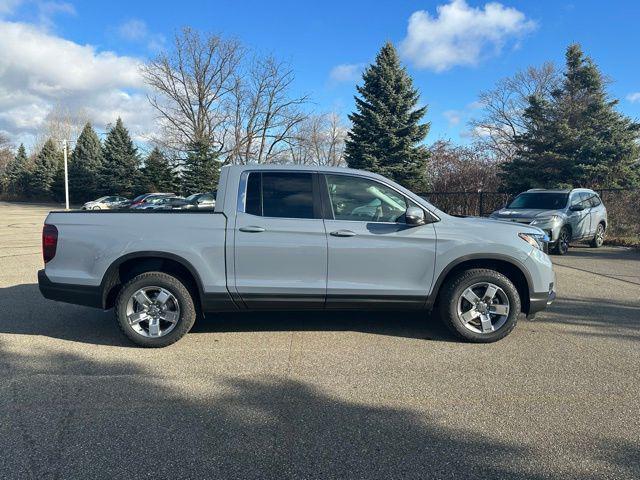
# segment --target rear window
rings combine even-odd
[[[255,215],[268,217],[291,218],[315,218],[313,200],[313,178],[311,173],[277,172],[250,172],[247,182],[246,203],[245,212]]]
[[[532,192],[527,192],[519,195],[509,204],[507,208],[514,209],[541,209],[548,210],[565,208],[568,200],[568,193],[554,193]]]

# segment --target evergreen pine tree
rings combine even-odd
[[[141,182],[141,190],[149,192],[173,192],[178,189],[177,175],[172,167],[166,157],[158,147],[155,147],[149,154],[142,169]]]
[[[429,154],[427,148],[421,144],[429,130],[429,123],[419,123],[428,107],[417,108],[419,94],[406,70],[400,63],[396,50],[388,41],[379,52],[374,63],[367,68],[363,75],[363,85],[356,88],[361,97],[355,96],[356,110],[349,117],[353,125],[346,141],[345,156],[349,167],[369,170],[389,177],[409,188],[425,190],[426,166]]]
[[[27,185],[30,173],[29,166],[29,162],[24,145],[21,143],[15,156],[7,166],[5,174],[6,176],[6,183],[7,193],[10,198],[24,198],[27,194]]]
[[[101,142],[91,123],[87,122],[77,140],[76,145],[69,158],[68,172],[69,182],[69,194],[71,201],[78,203],[82,203],[96,198],[101,193],[100,182],[100,176],[103,163],[103,155]]]
[[[52,185],[51,188],[51,197],[57,202],[63,202],[65,199],[64,171],[64,158],[62,152],[58,157]],[[69,168],[69,164],[67,167]]]
[[[122,120],[118,118],[116,124],[108,133],[104,144],[103,153],[103,164],[101,170],[101,192],[107,194],[131,196],[134,192],[135,188],[139,181],[139,160],[137,150],[131,139],[128,131],[124,126]]]
[[[187,152],[187,156],[184,162],[184,167],[182,171],[182,182],[183,194],[187,195],[215,190],[217,187],[219,176],[219,164],[217,160],[217,156],[206,142],[197,142]]]
[[[519,151],[513,161],[503,165],[505,188],[514,192],[533,187],[623,187],[639,185],[640,175],[637,159],[639,154],[640,126],[616,110],[617,101],[608,98],[601,73],[591,59],[585,56],[578,45],[570,45],[566,52],[566,70],[561,88],[553,92],[549,100],[531,96],[525,115],[525,131],[515,139]]]
[[[49,139],[45,143],[35,159],[33,171],[29,176],[27,189],[29,194],[39,199],[47,200],[52,198],[52,188],[62,155],[62,153],[53,139]]]
[[[614,109],[619,101],[610,99],[605,89],[605,82],[598,68],[589,57],[584,55],[579,45],[569,45],[566,54],[567,69],[565,76],[562,93],[558,98],[558,102],[564,113],[571,142],[567,146],[573,154],[576,171],[576,177],[578,186],[617,187],[637,186],[640,180],[637,160],[639,155],[640,125]]]

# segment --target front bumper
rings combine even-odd
[[[548,306],[553,303],[556,297],[556,292],[554,283],[551,283],[548,292],[541,292],[539,293],[535,292],[530,295],[529,304],[529,309],[527,313],[527,319],[531,319],[535,318],[535,314],[543,310]]]
[[[38,271],[38,283],[41,294],[48,299],[62,302],[99,308],[103,308],[102,290],[100,286],[89,286],[52,282],[47,276],[44,269]]]

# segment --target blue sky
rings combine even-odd
[[[296,91],[310,94],[317,111],[335,111],[345,116],[353,108],[353,97],[362,65],[371,62],[380,46],[388,39],[397,45],[429,111],[427,118],[432,125],[428,141],[444,138],[466,142],[467,119],[475,113],[473,103],[481,90],[489,88],[501,77],[512,75],[516,70],[550,60],[562,65],[564,49],[570,42],[579,42],[612,81],[609,92],[620,100],[620,109],[636,119],[640,114],[640,83],[640,68],[637,50],[640,45],[640,3],[635,1],[528,1],[506,0],[489,5],[483,1],[327,1],[320,2],[282,1],[151,1],[69,2],[0,0],[0,52],[15,49],[13,56],[0,53],[0,128],[16,138],[27,138],[56,102],[70,99],[94,112],[98,126],[110,115],[118,114],[142,135],[152,120],[150,114],[142,114],[144,96],[135,94],[139,86],[128,71],[133,62],[147,58],[168,43],[175,29],[186,25],[236,38],[248,47],[289,61],[296,74]],[[52,62],[67,62],[64,72],[56,71],[55,65],[47,65],[47,73],[31,71],[38,68],[38,61],[13,73],[14,63],[37,53],[39,44],[51,46],[46,58]],[[32,85],[47,84],[47,88],[20,89],[21,104],[14,93],[18,78]],[[111,91],[111,95],[92,93],[92,84]],[[408,33],[409,18],[415,20],[415,32]],[[17,39],[34,42],[30,51]],[[9,121],[9,113],[20,116],[21,122]],[[2,30],[14,32],[4,40]],[[75,81],[69,77],[78,68]]]

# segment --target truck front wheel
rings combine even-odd
[[[468,341],[478,343],[485,343],[494,342],[507,336],[515,327],[521,308],[520,298],[517,290],[513,283],[504,275],[494,270],[481,268],[463,271],[453,277],[443,288],[439,301],[439,312],[442,319],[449,329],[458,336]]]
[[[126,336],[136,344],[143,347],[165,347],[175,342],[184,336],[192,327],[195,321],[196,313],[192,296],[187,288],[178,278],[163,272],[147,272],[136,276],[124,285],[118,295],[115,306],[116,317],[120,328]]]

